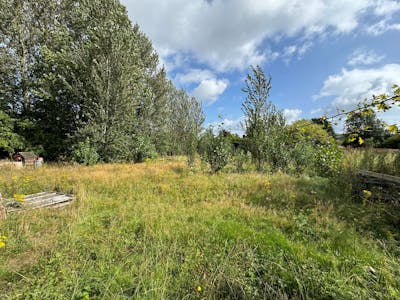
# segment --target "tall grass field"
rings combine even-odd
[[[356,201],[351,198],[351,190],[344,180],[280,174],[270,175],[254,173],[223,173],[211,175],[197,167],[189,170],[184,159],[160,160],[139,164],[112,164],[89,167],[79,166],[46,166],[40,169],[0,169],[0,191],[5,198],[45,191],[58,191],[75,194],[75,200],[68,207],[31,210],[9,215],[6,220],[0,222],[0,234],[3,246],[0,250],[0,299],[400,299],[400,213],[398,209],[387,204]]]

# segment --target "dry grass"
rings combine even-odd
[[[283,174],[268,176],[260,174],[218,174],[211,176],[201,171],[199,166],[188,170],[183,158],[138,164],[98,165],[93,167],[71,166],[48,166],[39,170],[27,169],[22,170],[0,169],[0,189],[8,198],[15,192],[28,194],[45,190],[57,190],[74,193],[77,199],[71,206],[61,209],[43,209],[12,216],[0,224],[0,233],[8,236],[6,247],[0,249],[0,298],[11,299],[201,299],[218,299],[337,298],[348,299],[361,298],[392,299],[400,296],[399,230],[395,225],[372,213],[375,208],[352,202],[338,185],[335,190],[326,178],[293,177]],[[378,225],[385,230],[375,230]]]

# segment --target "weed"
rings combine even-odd
[[[400,249],[399,210],[389,204],[355,203],[343,189],[331,179],[301,175],[294,176],[278,173],[274,175],[221,173],[211,176],[197,170],[190,171],[183,159],[165,161],[155,160],[141,164],[105,164],[88,167],[80,166],[50,166],[42,169],[0,170],[0,187],[5,197],[48,190],[73,191],[77,197],[71,206],[60,209],[43,209],[12,215],[0,224],[0,232],[7,234],[6,246],[0,249],[0,299],[277,299],[396,299],[400,293]]]

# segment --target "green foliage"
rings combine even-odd
[[[231,160],[234,165],[235,169],[235,171],[240,173],[245,171],[249,169],[248,165],[249,167],[251,160],[251,153],[245,150],[238,148],[240,149],[234,150],[233,155]]]
[[[15,132],[15,126],[16,120],[7,115],[7,114],[0,109],[0,150],[4,150],[10,155],[14,153],[16,149],[22,149],[24,142],[22,137]]]
[[[86,165],[93,165],[95,164],[99,161],[100,157],[96,150],[98,150],[94,147],[89,138],[86,138],[84,142],[78,142],[78,144],[74,147],[73,152],[72,151],[74,161],[81,164]]]
[[[232,146],[228,138],[224,135],[224,131],[220,130],[216,137],[213,132],[213,128],[211,127],[206,130],[206,131],[201,138],[200,143],[201,144],[200,151],[200,155],[202,159],[209,164],[212,173],[216,173],[224,168],[229,162],[231,158],[232,154]]]
[[[391,136],[390,136],[383,141],[381,145],[378,146],[382,148],[400,149],[400,134],[396,134]]]
[[[369,138],[372,145],[374,145],[378,142],[382,142],[383,138],[383,123],[376,118],[375,111],[381,111],[385,112],[395,106],[400,106],[400,87],[396,84],[392,86],[393,91],[392,95],[381,94],[377,96],[373,95],[372,99],[365,99],[359,102],[356,109],[345,113],[344,111],[336,116],[346,115],[347,117],[346,124],[349,123],[347,130],[347,137],[345,144],[351,144],[354,146],[362,146],[365,142],[365,135]],[[396,124],[389,124],[386,130],[392,134],[398,134],[398,128]]]
[[[306,120],[299,120],[288,126],[287,129],[289,135],[290,159],[292,162],[292,172],[296,173],[307,172],[314,175],[325,176],[333,176],[338,174],[340,170],[342,156],[342,152],[338,147],[333,137],[329,135],[328,131],[324,129],[322,124],[316,124],[312,121]]]
[[[271,76],[268,81],[259,65],[255,67],[251,66],[252,74],[247,74],[245,81],[245,87],[241,90],[247,94],[246,99],[242,106],[245,117],[245,132],[248,143],[248,149],[252,155],[253,159],[256,164],[257,170],[260,171],[264,169],[264,164],[268,163],[269,167],[274,171],[281,168],[285,168],[287,163],[286,159],[284,130],[285,122],[282,112],[277,110],[275,106],[271,102],[267,102],[271,88]]]
[[[141,135],[136,135],[134,139],[133,147],[132,149],[133,161],[137,163],[143,162],[147,159],[153,159],[157,157],[157,154],[154,146],[149,140],[149,139]]]
[[[77,201],[63,209],[26,211],[17,216],[11,215],[0,223],[0,234],[7,236],[6,244],[0,251],[0,299],[263,299],[397,299],[400,291],[399,230],[398,224],[399,208],[388,203],[356,203],[329,179],[319,177],[255,174],[227,174],[222,172],[213,177],[201,172],[178,172],[188,169],[183,160],[164,160],[145,165],[119,164],[102,164],[90,167],[70,166],[20,170],[0,169],[0,186],[20,185],[26,177],[32,180],[24,192],[29,193],[58,188],[63,191],[73,188]],[[9,197],[13,190],[7,189],[2,196]]]
[[[398,176],[400,176],[400,151],[398,151],[395,156],[393,162],[393,167],[394,171],[393,173]]]
[[[360,112],[356,112],[349,115],[346,120],[345,131],[345,135],[346,139],[343,145],[349,145],[357,147],[370,143],[372,145],[376,145],[382,142],[384,138],[385,133],[384,129],[383,122],[378,119],[375,112],[371,109],[366,111]]]
[[[314,153],[315,156],[313,162],[313,168],[319,176],[336,176],[340,174],[342,162],[343,154],[342,150],[335,144],[329,144],[325,145],[316,145]]]
[[[367,147],[368,148],[345,150],[345,156],[344,169],[350,169],[353,173],[360,169],[367,170],[379,173],[383,173],[396,176],[400,176],[400,166],[399,162],[400,152],[396,150],[386,149],[378,149]]]
[[[167,79],[165,68],[159,68],[159,60],[151,42],[137,25],[132,26],[125,7],[118,1],[110,0],[101,1],[67,0],[31,1],[1,0],[0,46],[0,110],[9,109],[17,124],[15,132],[25,138],[28,148],[43,149],[42,154],[49,160],[72,156],[70,144],[77,144],[89,138],[103,162],[130,161],[136,141],[136,136],[145,136],[147,145],[161,153],[186,151],[193,157],[200,128],[196,128],[204,117],[199,103],[187,95],[182,96]],[[171,133],[180,128],[176,126],[176,118],[185,118],[185,134],[172,137]],[[31,126],[22,126],[23,122]]]
[[[167,141],[169,154],[179,155],[183,154],[187,156],[189,165],[192,166],[194,162],[195,155],[198,147],[199,137],[205,118],[201,105],[195,98],[190,96],[183,90],[178,90],[172,89],[170,92],[168,104],[168,113],[169,118],[166,120],[167,128],[165,138]]]
[[[316,124],[318,125],[322,125],[323,129],[327,131],[330,136],[335,137],[336,135],[332,125],[332,122],[329,121],[325,118],[312,118],[311,121]]]
[[[286,127],[291,139],[296,142],[305,141],[315,144],[326,144],[333,143],[334,141],[333,137],[330,135],[328,130],[326,130],[322,124],[317,124],[313,121],[307,120],[299,120]]]

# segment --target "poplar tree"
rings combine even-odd
[[[244,86],[242,89],[247,95],[242,107],[245,117],[244,126],[245,124],[245,132],[248,142],[248,149],[252,155],[253,160],[256,165],[258,171],[263,170],[264,164],[268,162],[273,170],[284,166],[285,162],[282,150],[284,140],[283,137],[285,122],[282,112],[278,111],[273,103],[268,100],[271,88],[271,75],[267,79],[260,66],[251,66],[251,74],[247,74]]]

